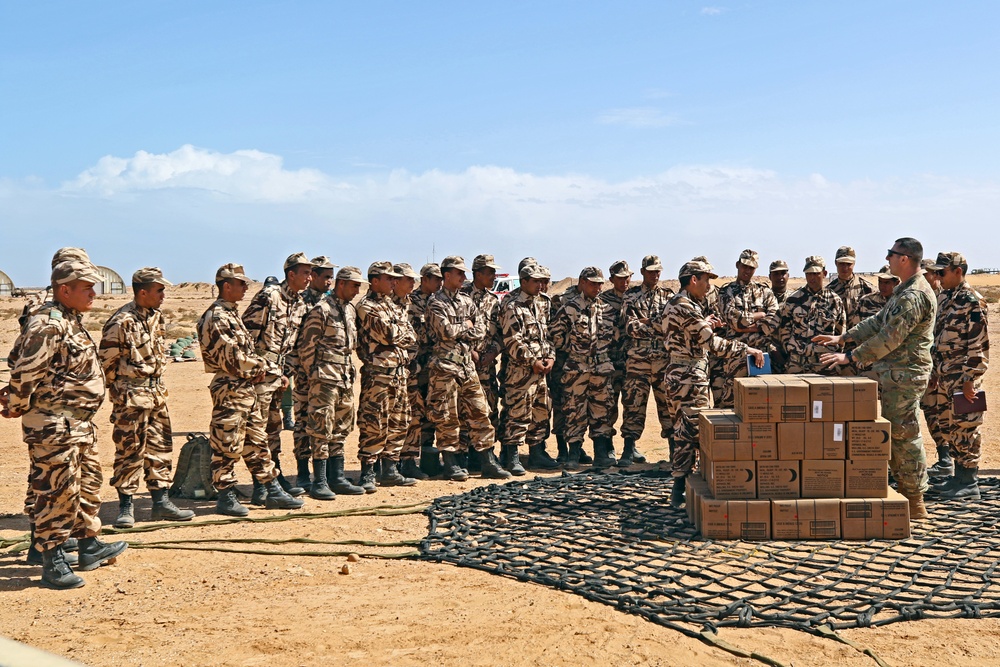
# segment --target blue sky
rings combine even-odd
[[[661,254],[671,275],[686,258],[703,253],[725,271],[745,246],[789,261],[795,274],[807,254],[831,255],[846,243],[859,250],[859,270],[877,270],[892,239],[909,234],[924,240],[928,253],[962,249],[975,267],[999,265],[994,248],[1000,198],[1000,50],[996,36],[1000,5],[992,2],[704,3],[677,1],[610,3],[558,2],[245,2],[5,3],[0,15],[0,222],[6,230],[0,265],[18,284],[42,285],[55,247],[82,244],[95,260],[127,274],[142,265],[160,265],[177,280],[208,280],[221,262],[242,260],[255,278],[278,272],[283,256],[299,250],[362,266],[382,257],[417,264],[449,254],[494,253],[507,268],[531,254],[562,276],[624,257],[634,265],[647,253]]]

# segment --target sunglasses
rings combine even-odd
[[[890,259],[892,255],[897,255],[913,259],[912,255],[907,254],[896,251],[889,248],[887,251],[886,260]]]

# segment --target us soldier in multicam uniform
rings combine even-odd
[[[167,361],[167,348],[161,307],[165,294],[165,288],[171,286],[158,267],[145,267],[132,275],[133,300],[118,309],[106,322],[103,328],[99,352],[113,407],[111,418],[115,446],[114,473],[110,483],[119,492],[119,513],[114,524],[116,528],[131,528],[134,524],[133,495],[138,491],[140,479],[144,477],[152,498],[151,520],[188,521],[194,517],[194,511],[178,509],[166,495],[171,483],[172,459],[172,430],[166,401],[168,393],[161,377]]]
[[[974,400],[988,366],[989,356],[988,317],[987,301],[964,280],[969,266],[964,256],[956,252],[938,253],[936,263],[930,269],[938,272],[942,289],[938,304],[932,352],[934,365],[929,388],[937,417],[935,441],[948,447],[954,467],[954,475],[937,488],[942,499],[980,499],[977,476],[981,455],[981,429],[984,415],[982,411],[959,414],[955,411],[954,396],[961,394],[969,401]]]
[[[846,328],[846,318],[842,302],[838,296],[824,286],[827,274],[823,258],[819,256],[808,256],[805,262],[804,271],[807,284],[791,294],[773,316],[759,322],[760,330],[777,340],[786,357],[784,372],[794,374],[813,373],[828,374],[832,373],[820,360],[820,355],[836,349],[814,343],[813,338],[819,334],[842,335]]]
[[[408,477],[419,478],[413,474],[411,457],[420,456],[419,470],[426,475],[434,476],[441,473],[440,455],[434,444],[435,435],[433,423],[428,419],[426,404],[429,370],[427,366],[432,348],[432,341],[426,319],[426,307],[431,296],[440,289],[442,278],[440,267],[437,263],[427,263],[421,267],[419,288],[411,293],[407,314],[417,340],[417,354],[409,361],[407,388],[411,417],[401,457],[401,473]]]
[[[210,432],[210,444],[213,451],[211,465],[214,486],[218,491],[216,512],[227,516],[246,517],[250,512],[237,499],[235,489],[237,481],[234,470],[236,461],[242,458],[250,471],[256,486],[260,486],[266,496],[264,503],[267,509],[294,509],[302,506],[303,502],[285,493],[276,480],[277,472],[263,433],[264,423],[259,423],[260,436],[252,440],[247,436],[254,413],[259,414],[257,385],[279,386],[283,371],[277,363],[256,353],[254,340],[237,312],[237,303],[244,298],[250,281],[241,265],[229,262],[218,269],[214,278],[220,295],[202,315],[197,324],[198,335],[205,371],[214,375],[209,387],[213,403]]]
[[[827,353],[820,358],[824,364],[844,365],[855,361],[859,366],[871,364],[878,374],[881,393],[882,416],[891,422],[891,452],[890,467],[901,494],[909,499],[911,519],[926,518],[923,496],[927,489],[926,463],[918,416],[919,403],[926,389],[933,364],[931,354],[936,308],[936,297],[921,272],[922,246],[916,239],[905,237],[896,241],[886,256],[892,273],[900,277],[902,282],[879,313],[850,328],[843,336],[817,336],[815,342],[826,344],[855,343],[856,347],[846,353]]]
[[[475,367],[478,356],[475,349],[486,335],[486,325],[483,317],[469,296],[460,291],[466,277],[467,268],[462,257],[450,255],[441,262],[443,285],[428,301],[426,317],[434,342],[429,363],[428,416],[435,425],[437,445],[443,456],[445,478],[456,481],[468,479],[468,471],[460,466],[457,456],[462,450],[459,433],[462,428],[468,429],[470,445],[479,456],[482,478],[509,479],[512,475],[502,468],[494,453],[495,432],[490,421],[490,412]]]
[[[752,280],[759,263],[759,254],[755,251],[747,249],[742,251],[736,264],[736,280],[725,285],[720,291],[719,297],[721,318],[726,325],[723,335],[727,339],[741,341],[754,348],[766,349],[768,342],[767,333],[760,331],[759,322],[774,316],[778,309],[778,304],[770,288]],[[746,360],[730,356],[724,366],[724,383],[715,408],[732,408],[734,396],[734,379],[748,376]]]
[[[399,459],[399,471],[402,476],[424,481],[430,477],[419,467],[418,458],[421,452],[419,438],[411,441],[409,437],[409,430],[414,421],[414,402],[420,402],[421,409],[423,409],[422,397],[411,392],[411,386],[415,386],[419,369],[417,359],[420,352],[420,334],[418,328],[423,328],[422,323],[414,321],[412,313],[412,301],[416,279],[421,276],[407,263],[395,263],[391,270],[400,275],[393,283],[393,301],[405,315],[413,328],[415,336],[412,343],[406,350],[408,358],[407,367],[407,396],[410,412],[410,418]]]
[[[102,482],[101,466],[96,450],[97,436],[93,418],[104,399],[105,380],[96,345],[82,323],[82,315],[93,307],[94,285],[103,281],[96,267],[88,261],[74,260],[58,263],[51,273],[52,301],[46,302],[29,316],[8,357],[11,373],[9,386],[0,396],[4,418],[22,418],[22,434],[29,451],[34,502],[30,515],[34,525],[33,540],[43,559],[42,585],[62,589],[81,587],[86,582],[72,571],[62,547],[71,536],[79,539],[78,570],[89,571],[116,557],[128,546],[123,542],[105,544],[97,538],[101,530],[99,493]]]
[[[525,475],[525,470],[520,461],[519,448],[527,443],[529,449],[528,467],[546,470],[555,469],[560,465],[545,452],[545,443],[549,429],[550,406],[546,378],[554,366],[555,356],[548,338],[547,315],[548,302],[539,296],[544,273],[536,264],[528,264],[519,271],[521,286],[518,296],[507,304],[500,314],[500,325],[504,349],[505,367],[502,394],[502,445],[504,456],[503,467],[516,476]]]
[[[357,307],[359,328],[358,354],[362,363],[360,399],[358,413],[359,437],[359,458],[361,462],[361,485],[369,494],[376,491],[375,463],[381,460],[378,484],[382,486],[411,486],[417,483],[416,479],[402,475],[398,469],[398,461],[403,448],[410,419],[407,383],[408,351],[416,345],[416,335],[406,313],[392,298],[395,281],[402,276],[393,270],[393,264],[387,260],[371,263],[368,272],[370,289]]]
[[[665,335],[661,327],[663,310],[667,302],[674,294],[672,290],[659,286],[662,265],[657,255],[646,255],[641,262],[642,284],[626,291],[621,312],[628,337],[625,343],[625,376],[622,394],[623,413],[622,434],[624,441],[623,457],[636,463],[645,463],[646,459],[635,447],[645,427],[648,398],[651,390],[656,405],[661,437],[673,441],[673,425],[669,415],[669,398],[664,374],[668,361],[664,345]]]
[[[589,426],[590,436],[594,444],[594,464],[599,467],[615,466],[612,439],[615,433],[614,426],[608,418],[611,401],[610,379],[614,371],[611,350],[619,335],[620,311],[598,297],[605,281],[602,270],[597,267],[586,267],[580,272],[577,294],[562,305],[553,318],[550,333],[553,347],[565,355],[562,381],[565,403],[568,453],[565,465],[568,470],[579,469],[583,442]]]
[[[308,391],[308,410],[305,418],[308,441],[312,447],[313,480],[309,491],[310,497],[319,500],[332,500],[338,495],[364,495],[365,489],[350,482],[345,475],[345,441],[355,425],[354,384],[356,373],[352,355],[357,346],[357,311],[351,302],[357,295],[364,279],[359,268],[349,266],[339,270],[334,289],[308,312],[302,324],[297,349],[300,368],[304,375],[303,385]]]
[[[633,273],[626,260],[618,260],[609,267],[609,280],[612,284],[612,289],[602,291],[598,297],[618,312],[618,337],[610,351],[611,357],[615,370],[610,379],[611,400],[609,407],[608,422],[613,425],[617,423],[619,416],[619,404],[623,396],[626,368],[628,335],[625,329],[624,300]],[[626,447],[618,461],[619,467],[628,467],[634,463],[633,456],[635,452],[634,447],[630,450]]]
[[[885,304],[900,281],[898,277],[891,274],[889,264],[885,264],[876,275],[878,282],[878,290],[861,298],[858,303],[858,309],[862,320],[877,314]]]
[[[753,355],[758,366],[763,365],[763,352],[738,340],[728,340],[715,335],[714,331],[721,323],[716,315],[706,315],[698,304],[705,299],[711,285],[710,280],[717,277],[711,264],[700,259],[686,262],[677,273],[682,289],[669,299],[662,315],[662,323],[669,360],[666,372],[675,445],[671,455],[671,473],[674,479],[671,494],[671,505],[679,508],[685,501],[685,480],[694,468],[699,440],[699,411],[710,408],[709,375],[709,354],[725,359],[732,358],[745,359],[747,355]]]

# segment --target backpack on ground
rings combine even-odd
[[[212,483],[211,464],[212,451],[208,436],[203,433],[189,433],[186,440],[179,453],[174,476],[174,482],[169,491],[171,497],[188,499],[211,500],[217,498],[217,492]]]

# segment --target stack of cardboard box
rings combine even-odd
[[[888,487],[888,461],[890,457],[890,423],[878,416],[878,384],[869,378],[847,378],[812,375],[765,375],[735,380],[735,410],[704,410],[700,415],[701,472],[687,477],[687,513],[704,537],[720,539],[901,539],[909,536],[908,500]]]

